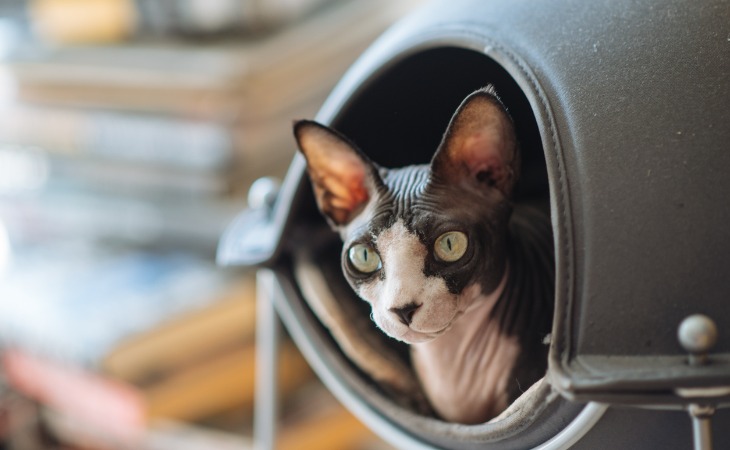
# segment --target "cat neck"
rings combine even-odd
[[[426,395],[437,413],[445,420],[460,423],[473,423],[484,422],[506,408],[510,400],[508,387],[513,365],[519,354],[517,338],[503,335],[498,319],[492,314],[506,287],[509,275],[507,270],[497,289],[489,294],[482,294],[479,285],[468,287],[472,294],[469,303],[448,332],[431,341],[411,345],[412,361],[421,381]]]

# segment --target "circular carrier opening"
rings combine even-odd
[[[410,448],[417,442],[442,448],[503,448],[507,446],[530,447],[539,445],[555,435],[580,409],[553,394],[548,384],[541,380],[513,403],[505,413],[487,423],[476,425],[453,424],[421,414],[380,386],[342,351],[343,337],[332,331],[332,321],[347,320],[367,329],[358,332],[366,346],[372,344],[376,353],[385,348],[407,363],[407,347],[384,336],[370,321],[369,305],[357,298],[345,281],[340,268],[341,240],[328,227],[317,211],[308,183],[305,179],[299,188],[306,193],[292,207],[292,216],[297,230],[290,239],[297,242],[298,251],[292,262],[292,273],[302,305],[294,305],[295,327],[308,336],[298,343],[314,362],[314,368],[334,393],[365,422],[391,442]],[[514,120],[521,151],[522,171],[514,195],[515,204],[528,203],[550,215],[550,189],[540,131],[530,102],[514,78],[497,62],[483,53],[470,49],[452,46],[441,46],[413,52],[382,68],[354,90],[329,124],[348,137],[373,160],[384,167],[401,167],[406,165],[428,163],[436,150],[452,114],[467,95],[488,84],[493,85]],[[322,310],[322,298],[344,310],[336,314]],[[345,342],[343,347],[351,347],[353,342]],[[291,334],[297,340],[297,331]]]

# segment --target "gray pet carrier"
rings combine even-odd
[[[354,139],[371,158],[386,167],[428,162],[453,111],[467,94],[487,84],[493,84],[514,117],[523,150],[523,173],[516,201],[544,200],[550,207],[555,245],[556,301],[548,374],[497,419],[481,425],[450,424],[422,414],[395,400],[342,352],[340,339],[329,331],[312,297],[337,301],[341,314],[327,320],[352,320],[355,327],[369,316],[339,273],[339,238],[330,231],[316,209],[301,156],[295,158],[277,196],[265,189],[259,205],[242,213],[225,234],[218,249],[221,264],[258,266],[262,269],[261,290],[272,300],[286,328],[323,381],[347,407],[379,434],[400,448],[506,449],[513,448],[691,448],[694,439],[697,447],[730,448],[730,413],[722,407],[730,403],[730,1],[620,0],[590,2],[573,0],[449,0],[432,3],[395,26],[362,55],[332,93],[316,118]],[[364,332],[362,345],[384,346],[380,337]],[[704,314],[685,323],[680,340],[677,332],[685,317]],[[397,358],[403,349],[391,348]]]

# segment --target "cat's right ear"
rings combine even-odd
[[[294,123],[294,133],[300,150],[305,157],[317,204],[321,211],[335,228],[348,224],[363,210],[373,194],[378,177],[375,165],[346,138],[330,128],[313,121],[301,120]]]

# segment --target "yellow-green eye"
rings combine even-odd
[[[468,239],[465,233],[457,231],[452,231],[443,234],[436,239],[434,247],[434,251],[437,259],[447,262],[453,262],[459,260],[466,252],[468,245]]]
[[[379,256],[372,247],[361,244],[355,244],[349,250],[348,257],[354,268],[363,273],[373,273],[381,268],[381,261]]]

